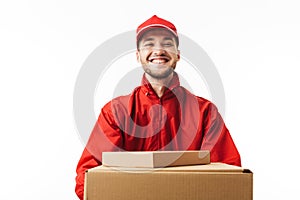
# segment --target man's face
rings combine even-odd
[[[165,29],[161,28],[152,29],[145,33],[140,40],[138,46],[139,48],[136,53],[137,59],[142,65],[145,72],[149,75],[154,78],[161,79],[168,77],[172,73],[176,66],[177,61],[179,61],[180,57],[179,51],[177,48],[176,40],[172,33],[171,33]]]

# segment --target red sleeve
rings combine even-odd
[[[121,151],[120,146],[121,148],[122,142],[122,132],[117,124],[114,119],[115,114],[113,114],[110,104],[107,104],[102,110],[86,145],[77,166],[76,173],[77,173],[76,180],[76,184],[75,191],[79,199],[83,200],[84,188],[84,179],[86,170],[101,165],[102,157],[102,152],[107,151]]]
[[[101,162],[100,162],[93,157],[87,149],[88,148],[84,148],[84,150],[80,159],[77,166],[76,173],[77,173],[76,180],[76,184],[75,191],[80,200],[84,199],[83,198],[84,186],[84,178],[86,170],[97,166],[101,164]]]
[[[228,130],[224,123],[224,122],[215,105],[211,104],[208,109],[206,113],[205,127],[204,131],[205,131],[203,140],[201,148],[202,149],[210,150],[211,154],[211,162],[220,162],[232,165],[241,166],[241,162],[240,155]]]

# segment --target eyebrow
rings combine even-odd
[[[155,39],[151,37],[148,38],[146,38],[143,42],[153,41]],[[171,37],[166,37],[162,39],[165,41],[168,40],[174,41],[173,40]]]
[[[166,37],[162,40],[172,40],[173,42],[173,38],[170,37]]]

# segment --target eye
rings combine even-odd
[[[150,47],[154,45],[153,43],[146,43],[142,46],[149,47]]]
[[[167,42],[169,43],[164,43],[163,46],[168,47],[174,46],[173,45],[173,43]]]

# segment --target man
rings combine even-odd
[[[221,162],[234,165],[241,166],[240,155],[215,105],[209,101],[203,98],[194,95],[180,85],[179,78],[175,70],[176,64],[180,59],[180,53],[178,49],[179,40],[176,27],[170,22],[155,15],[147,20],[138,27],[136,36],[137,46],[136,57],[141,64],[145,72],[142,78],[142,84],[138,87],[129,95],[115,98],[106,104],[102,109],[98,119],[77,166],[76,188],[76,192],[79,198],[83,199],[84,178],[84,174],[86,170],[96,166],[101,165],[102,155],[102,151],[145,151],[168,150],[211,150],[211,162]]]

